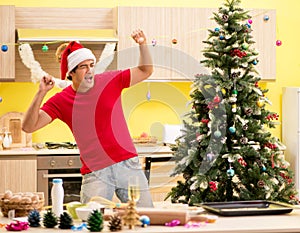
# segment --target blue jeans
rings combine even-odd
[[[115,192],[116,195],[122,203],[126,203],[128,200],[128,180],[130,176],[136,176],[139,178],[140,186],[140,193],[141,193],[139,201],[137,202],[137,206],[142,207],[153,207],[153,204],[146,177],[139,161],[139,157],[136,157],[117,163],[105,168],[83,175],[81,190],[81,203],[87,203],[93,196],[100,196],[105,198],[111,201]]]

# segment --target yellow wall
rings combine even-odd
[[[191,83],[170,83],[160,82],[158,83],[140,83],[129,89],[124,91],[122,100],[123,102],[124,113],[132,136],[137,136],[144,132],[157,136],[160,140],[162,136],[162,130],[163,124],[181,124],[181,116],[189,110],[188,104],[190,87]],[[0,96],[3,100],[0,104],[0,116],[10,111],[14,111],[25,112],[30,104],[33,97],[38,89],[38,83],[31,83],[0,83]],[[70,131],[66,125],[59,120],[55,120],[53,123],[39,130],[32,135],[33,142],[56,141],[75,141]],[[59,88],[55,88],[48,93],[45,99],[46,100],[56,92],[61,90]],[[147,94],[150,93],[150,100],[147,99]]]
[[[300,86],[300,80],[297,75],[300,67],[298,56],[300,48],[299,43],[298,30],[300,23],[300,18],[299,14],[300,10],[299,0],[290,0],[286,1],[278,0],[242,0],[242,7],[247,8],[267,8],[276,9],[277,19],[277,33],[276,37],[283,42],[282,46],[276,48],[277,53],[276,68],[276,81],[265,82],[261,82],[261,85],[269,90],[267,96],[273,104],[267,108],[281,115],[281,95],[283,86]],[[124,93],[125,115],[126,115],[131,133],[135,136],[141,131],[154,132],[159,131],[160,125],[166,123],[179,123],[178,116],[186,110],[186,106],[176,106],[179,102],[181,103],[187,100],[190,89],[190,83],[150,83],[151,101],[147,101],[146,94],[149,88],[149,84],[143,83]],[[180,7],[218,7],[225,1],[221,0],[188,0],[186,1],[174,0],[163,1],[159,0],[146,1],[119,1],[88,0],[83,1],[75,0],[66,0],[62,1],[54,0],[46,0],[42,1],[36,0],[27,1],[19,0],[0,0],[1,5],[56,7],[96,7],[135,6],[154,6],[167,7],[171,6]],[[0,96],[3,100],[0,104],[0,116],[8,111],[25,111],[29,104],[37,88],[37,84],[27,83],[0,83]],[[34,142],[45,141],[59,141],[72,140],[73,138],[68,129],[62,124],[58,122],[36,132],[33,136]],[[281,137],[281,128],[280,126],[273,130],[274,136]],[[132,95],[133,91],[139,98],[135,99]],[[270,43],[276,43],[271,40]]]

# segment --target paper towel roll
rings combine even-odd
[[[182,135],[182,131],[183,125],[179,124],[175,125],[175,124],[173,125],[169,124],[165,124],[164,126],[163,139],[163,143],[170,144],[176,144],[175,141],[178,137]]]

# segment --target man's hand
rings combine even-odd
[[[145,44],[146,44],[146,38],[142,30],[138,29],[136,30],[134,30],[131,35],[131,36],[134,40],[134,41],[140,45]]]
[[[47,92],[53,88],[55,84],[53,77],[49,75],[47,75],[43,77],[40,82],[40,86],[39,87],[41,91],[43,91]]]

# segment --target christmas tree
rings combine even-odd
[[[128,205],[123,216],[122,217],[123,223],[125,226],[127,225],[129,229],[134,229],[136,225],[142,225],[142,224],[139,219],[140,219],[140,217],[137,212],[136,207],[136,205],[134,201],[128,201]]]
[[[252,30],[251,26],[252,20],[248,12],[239,7],[241,0],[225,0],[224,4],[213,14],[213,18],[219,27],[209,30],[208,40],[202,42],[206,44],[203,52],[205,59],[200,62],[211,71],[211,75],[196,75],[191,94],[191,110],[183,120],[184,127],[183,136],[177,139],[176,145],[172,148],[176,165],[172,175],[183,174],[184,181],[179,181],[176,186],[172,188],[166,199],[170,197],[172,202],[193,203],[211,202],[253,200],[271,200],[294,204],[297,202],[293,179],[293,172],[289,169],[289,165],[284,159],[280,150],[281,143],[277,138],[273,137],[268,130],[275,127],[278,114],[267,110],[266,106],[271,103],[266,96],[267,90],[259,86],[260,77],[255,67],[258,62],[258,53],[253,47],[254,41],[251,35]]]

